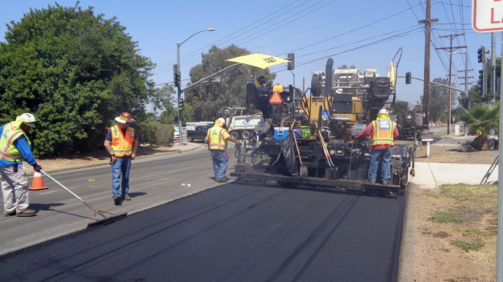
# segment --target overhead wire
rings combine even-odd
[[[223,40],[227,38],[252,26],[270,17],[271,16],[276,14],[287,7],[292,5],[301,0],[296,0],[292,2],[269,14],[254,22],[253,23],[246,26],[237,31],[226,36],[202,48],[192,52],[186,55],[182,56],[182,58],[185,58],[195,53],[199,53],[200,51],[205,50],[209,47],[210,47]],[[171,65],[173,63],[177,60],[173,60],[168,63],[162,64],[161,66],[167,65]],[[302,3],[302,4],[295,7],[296,8],[310,1],[311,0],[308,0]]]

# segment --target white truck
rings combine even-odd
[[[263,120],[262,113],[261,112],[254,114],[250,115],[236,116],[231,116],[226,118],[227,129],[230,135],[235,139],[239,139],[248,140],[252,135],[253,130],[254,130],[256,125]]]

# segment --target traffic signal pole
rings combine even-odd
[[[179,107],[178,113],[178,117],[179,137],[179,146],[183,146],[182,118],[182,112]],[[181,44],[177,42],[177,71],[179,74],[181,73],[180,68],[180,46]],[[181,81],[179,82],[177,89],[178,95],[178,100],[176,101],[180,101],[181,97]],[[180,76],[180,81],[181,79],[181,77]]]

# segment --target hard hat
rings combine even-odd
[[[17,121],[21,122],[32,128],[35,128],[35,124],[33,124],[37,121],[34,115],[30,113],[23,113],[23,114],[17,117],[16,120]]]
[[[215,121],[215,125],[219,126],[223,126],[225,123],[225,119],[223,118],[219,118]]]
[[[115,120],[119,123],[135,123],[135,121],[128,112],[123,112],[120,116],[115,118]]]
[[[342,94],[342,89],[337,89],[336,92],[336,94]]]
[[[379,113],[380,114],[389,114],[388,110],[384,108],[380,110]]]

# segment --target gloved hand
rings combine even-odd
[[[34,170],[37,171],[41,171],[42,169],[42,167],[38,164],[34,165],[33,166]]]

